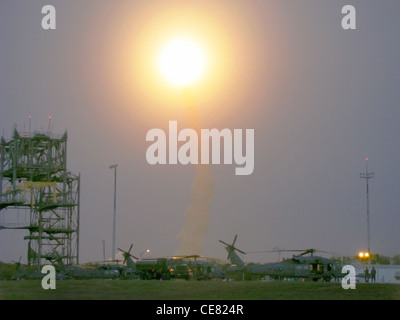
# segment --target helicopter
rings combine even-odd
[[[64,279],[119,279],[121,274],[122,265],[109,265],[105,264],[99,265],[95,264],[75,265],[64,265],[61,260],[57,259],[55,264],[57,272],[57,274],[62,274],[64,277]]]
[[[13,275],[11,279],[14,280],[33,280],[42,279],[45,275],[45,273],[39,272],[32,272],[31,270],[27,271],[22,265],[21,262],[21,258],[23,257],[20,257],[18,262],[16,261],[11,261],[16,264],[16,268],[17,274]],[[56,279],[61,280],[64,278],[64,274],[56,274]]]
[[[217,265],[207,260],[207,257],[196,255],[171,256],[159,258],[152,258],[140,259],[131,254],[132,244],[127,252],[119,248],[117,249],[122,252],[124,259],[123,264],[126,263],[127,267],[123,272],[123,278],[138,278],[144,280],[159,279],[168,280],[173,279],[196,280],[226,279],[226,273]]]
[[[16,267],[17,274],[16,274],[12,276],[12,280],[18,280],[25,279],[23,280],[34,279],[42,279],[44,275],[45,274],[39,273],[41,272],[34,273],[26,271],[24,267],[23,267],[21,263],[21,258],[23,257],[20,257],[18,263],[17,261],[13,261],[11,262],[15,263]]]
[[[188,265],[189,279],[194,280],[225,280],[227,276],[226,272],[221,269],[217,264],[211,262],[209,257],[202,256],[198,255],[189,255],[187,256],[178,256],[188,261]],[[178,257],[174,257],[175,259]]]
[[[56,269],[56,277],[58,280],[73,279],[124,279],[139,278],[135,274],[135,263],[131,257],[138,259],[130,253],[133,243],[128,252],[122,250],[124,258],[124,264],[119,264],[117,260],[111,260],[94,263],[90,263],[82,265],[67,265],[63,263],[63,257],[56,253],[51,256],[47,257],[47,259]],[[16,265],[17,274],[11,278],[15,280],[26,279],[42,279],[45,274],[38,272],[27,271],[21,266],[21,256],[18,262],[13,261]]]
[[[47,258],[56,269],[57,275],[62,279],[120,279],[123,272],[126,266],[118,264],[119,260],[113,260],[103,261],[92,263],[86,263],[82,265],[66,265],[63,261],[63,257],[56,253],[51,257]]]
[[[246,254],[245,252],[235,247],[237,236],[236,234],[234,240],[231,245],[221,240],[218,240],[225,245],[225,248],[228,253],[228,258],[233,265],[227,271],[242,271],[251,274],[266,276],[276,280],[282,280],[285,278],[298,278],[315,281],[322,280],[329,282],[333,278],[338,278],[342,276],[340,267],[334,260],[319,256],[314,255],[315,249],[299,250],[279,250],[293,252],[298,251],[302,253],[294,255],[289,259],[285,259],[281,262],[250,265],[246,265],[236,252]],[[272,251],[262,251],[265,252],[277,252],[277,250]]]
[[[175,273],[171,272],[178,268],[173,269],[168,264],[166,258],[158,258],[140,259],[132,254],[131,255],[131,250],[133,246],[132,243],[128,251],[123,250],[119,248],[117,249],[122,252],[124,259],[123,264],[126,263],[127,267],[123,272],[123,278],[127,279],[131,279],[152,280],[150,279],[168,280],[176,276],[176,270]],[[186,271],[186,268],[183,269]]]

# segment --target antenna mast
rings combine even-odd
[[[366,191],[367,211],[367,235],[368,247],[368,251],[369,255],[371,253],[370,248],[370,230],[369,211],[369,179],[373,178],[374,177],[374,173],[372,172],[368,172],[368,157],[365,159],[366,163],[366,172],[364,173],[360,173],[360,178],[365,179],[366,181]]]

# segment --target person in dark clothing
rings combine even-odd
[[[371,272],[371,282],[375,282],[376,280],[376,271],[374,267],[372,267]]]

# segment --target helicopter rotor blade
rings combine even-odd
[[[234,240],[232,244],[232,246],[233,248],[237,239],[237,233],[234,238]]]
[[[21,266],[21,262],[20,262],[22,258],[22,257],[21,255],[19,259],[17,263],[17,261],[13,261],[12,259],[12,262],[16,264],[16,268],[17,272],[20,266]]]
[[[232,244],[229,244],[221,240],[218,241],[222,243],[232,250],[235,250],[243,254],[247,254],[245,252],[239,249],[234,246],[237,239],[237,235],[235,235],[234,240]],[[231,254],[231,252],[228,252],[228,256],[227,259],[229,259]]]
[[[123,264],[125,264],[127,260],[128,257],[130,256],[137,260],[139,260],[139,258],[130,253],[132,249],[133,245],[133,243],[132,243],[128,251],[122,250],[121,248],[117,248],[118,250],[122,252],[124,257]]]
[[[229,244],[221,240],[218,241],[220,242],[227,246],[231,246]]]

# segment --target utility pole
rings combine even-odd
[[[112,251],[112,259],[115,260],[116,256],[115,257],[116,246],[115,241],[116,243],[116,184],[117,172],[117,168],[118,164],[113,165],[109,166],[110,169],[114,169],[114,203],[113,222],[113,232]]]
[[[103,261],[106,261],[105,250],[105,240],[102,240],[103,248]]]
[[[369,179],[370,179],[374,177],[374,173],[372,172],[368,172],[368,158],[365,159],[366,163],[366,172],[364,173],[360,173],[360,178],[365,179],[366,181],[366,191],[367,211],[367,233],[368,249],[368,253],[371,254],[370,247],[370,223],[369,200]]]

